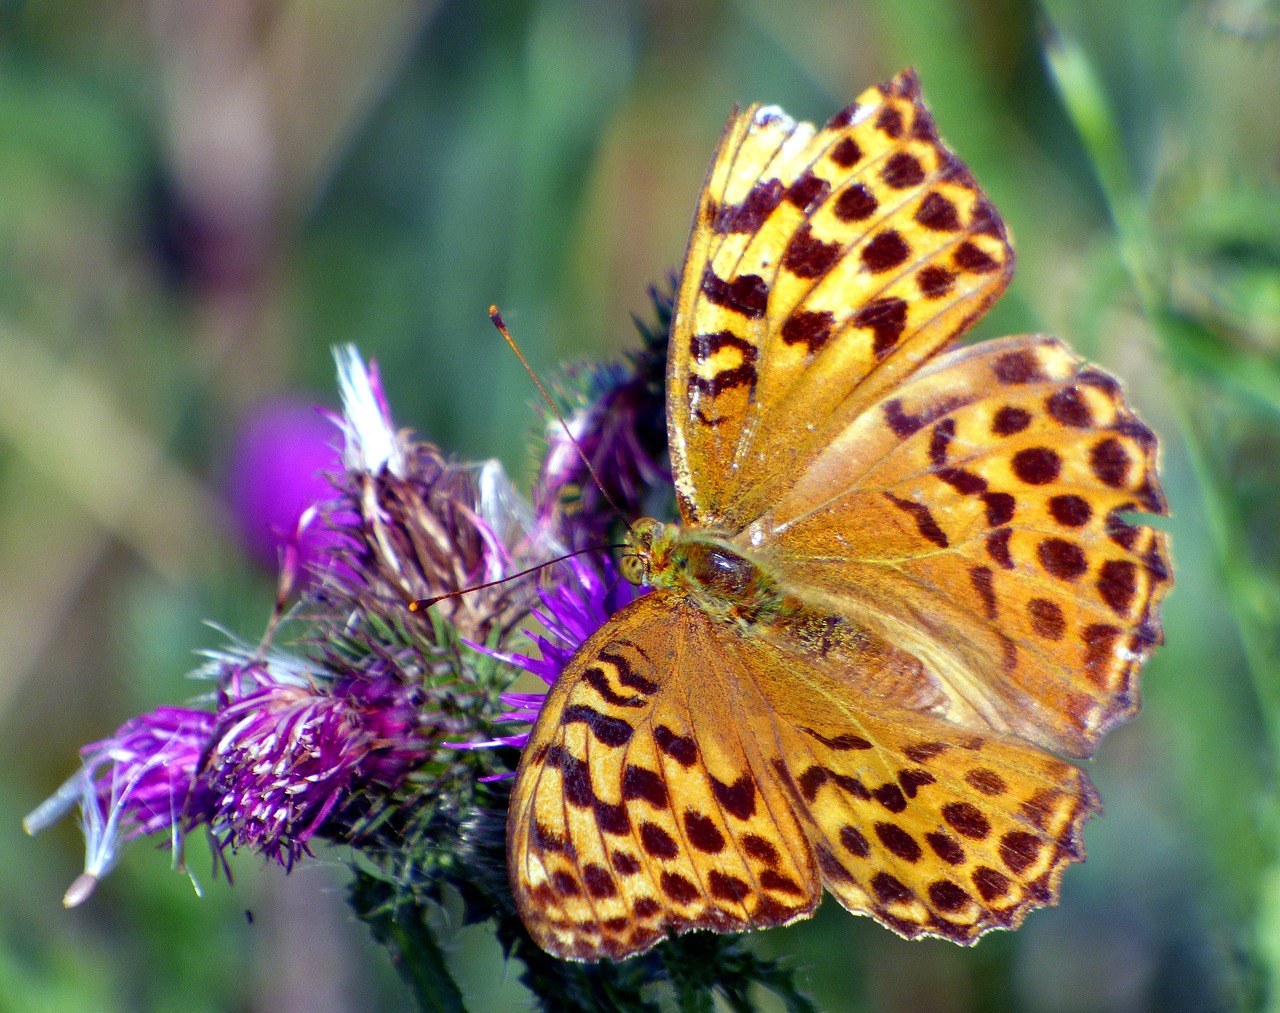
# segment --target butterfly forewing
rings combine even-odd
[[[733,931],[786,923],[813,912],[821,893],[805,831],[777,780],[760,776],[776,753],[776,742],[755,732],[770,728],[770,704],[740,656],[740,646],[698,609],[655,591],[620,612],[577,652],[549,696],[520,765],[508,817],[508,856],[513,890],[524,922],[543,949],[571,959],[619,958],[648,948],[669,934],[696,928]]]
[[[730,121],[700,201],[679,293],[669,359],[668,416],[675,479],[685,520],[736,530],[765,509],[794,473],[864,407],[960,334],[1007,285],[1013,259],[1003,224],[962,164],[941,144],[912,72],[905,72],[886,85],[869,91],[820,130],[795,122],[771,107],[752,107]],[[714,471],[694,474],[694,463],[717,461]]]

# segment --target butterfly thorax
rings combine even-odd
[[[622,559],[622,574],[631,582],[686,595],[709,614],[751,622],[763,619],[779,619],[801,608],[800,603],[782,591],[777,582],[764,568],[741,554],[726,535],[702,528],[692,529],[645,518],[634,523],[627,535],[628,552]]]
[[[629,552],[623,555],[620,568],[627,580],[681,596],[712,618],[735,623],[754,638],[791,645],[790,649],[817,658],[846,682],[857,683],[868,696],[922,709],[941,703],[940,687],[918,660],[852,618],[824,607],[820,600],[807,600],[784,586],[769,570],[742,554],[729,535],[704,528],[691,529],[646,518],[636,522],[626,535]]]
[[[621,561],[622,575],[632,583],[680,594],[715,618],[749,624],[767,623],[772,625],[789,626],[815,620],[812,609],[784,590],[773,575],[739,551],[728,535],[704,528],[692,529],[644,517],[627,530],[627,551]]]

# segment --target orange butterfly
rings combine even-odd
[[[542,948],[569,959],[625,958],[683,930],[737,931],[789,923],[814,912],[825,886],[843,906],[911,937],[930,934],[969,944],[992,927],[1015,928],[1031,908],[1055,903],[1064,866],[1083,857],[1082,826],[1099,804],[1087,775],[1052,754],[1089,757],[1106,729],[1137,711],[1136,673],[1162,636],[1157,605],[1170,586],[1167,535],[1124,519],[1126,512],[1167,513],[1156,473],[1157,439],[1126,407],[1117,382],[1047,336],[1021,336],[945,351],[1007,287],[1015,259],[1004,224],[962,163],[940,142],[911,70],[864,94],[820,129],[761,106],[733,114],[711,165],[693,224],[670,340],[667,405],[670,448],[682,525],[643,519],[631,527],[623,575],[655,589],[616,614],[576,652],[550,692],[522,756],[509,808],[509,877],[523,921]]]

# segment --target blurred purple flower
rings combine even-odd
[[[278,569],[307,581],[331,562],[332,551],[340,537],[318,519],[316,508],[334,498],[334,489],[327,475],[341,471],[343,463],[338,429],[317,408],[302,401],[281,399],[261,406],[246,421],[237,440],[228,477],[228,495],[246,550],[254,560],[273,571]]]

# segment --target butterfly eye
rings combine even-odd
[[[622,556],[619,562],[620,571],[624,579],[635,585],[642,585],[645,575],[645,567],[641,556],[637,554],[627,554]]]

